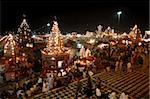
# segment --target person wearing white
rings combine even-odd
[[[99,88],[96,88],[96,95],[98,99],[100,99],[101,93]]]
[[[128,62],[127,65],[127,72],[132,72],[131,66],[132,67],[130,62]]]
[[[27,90],[26,93],[28,96],[29,97],[31,97],[31,91],[29,90]]]
[[[110,67],[106,67],[106,72],[110,72]]]
[[[109,97],[111,99],[117,99],[116,94],[115,92],[112,92]]]
[[[61,77],[61,72],[59,72],[58,75],[58,77]]]
[[[121,94],[119,98],[120,99],[126,99],[126,96],[124,92],[122,93]]]
[[[42,79],[41,76],[38,80],[38,84],[41,83],[42,83]]]
[[[66,71],[62,71],[62,76],[65,76],[67,74]]]
[[[116,61],[115,67],[116,65],[115,70],[116,71],[117,71],[119,67],[119,61]]]
[[[126,95],[126,99],[128,99],[128,95]]]
[[[47,78],[52,74],[50,73],[46,73]]]
[[[87,72],[83,71],[83,78],[86,78],[86,73]]]
[[[89,73],[88,74],[91,76],[94,74],[91,70],[87,72]]]
[[[46,81],[43,82],[42,92],[47,92],[49,89],[48,82]]]
[[[82,48],[81,48],[79,53],[80,57],[80,58],[84,58],[85,56],[85,49],[83,45]]]
[[[53,88],[53,77],[49,76],[48,79],[48,83],[49,89]]]
[[[91,52],[87,47],[87,50],[85,52],[85,56],[87,59],[90,55],[91,57]]]
[[[19,97],[19,95],[22,95],[22,91],[24,90],[18,90],[16,94],[17,94],[17,97]]]

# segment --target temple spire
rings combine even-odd
[[[30,27],[29,26],[26,20],[26,16],[27,15],[23,14],[23,19],[22,24],[21,22],[19,29],[18,27],[19,40],[19,44],[21,48],[24,47],[26,47],[30,44],[32,44],[32,40],[31,36],[32,36]]]
[[[53,26],[52,27],[50,36],[47,43],[47,48],[44,49],[45,52],[49,54],[55,54],[64,53],[64,45],[63,36],[62,38],[61,33],[59,29],[57,21],[53,21]]]

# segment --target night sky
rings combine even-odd
[[[116,16],[117,11],[121,10],[123,12],[121,16],[120,25],[120,29],[123,33],[123,31],[129,32],[129,29],[135,25],[133,24],[135,24],[139,25],[140,29],[144,32],[144,30],[148,30],[149,26],[149,1],[147,0],[137,0],[133,1],[129,0],[110,0],[112,1],[104,0],[82,0],[78,1],[64,0],[53,0],[45,1],[46,0],[39,1],[30,0],[32,1],[15,0],[15,1],[10,0],[6,0],[1,2],[1,30],[3,35],[6,31],[13,30],[15,32],[22,21],[23,16],[21,15],[26,14],[27,20],[32,30],[34,30],[41,27],[49,22],[52,23],[52,22],[54,18],[52,17],[56,16],[59,24],[60,29],[63,33],[64,34],[67,32],[75,31],[80,32],[85,32],[86,30],[93,31],[95,30],[98,24],[102,24],[105,29],[108,25],[109,26],[116,28],[117,26],[117,14]]]

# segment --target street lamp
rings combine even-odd
[[[119,29],[120,19],[121,13],[122,15],[122,11],[118,11],[117,13],[118,19],[118,31]]]
[[[47,23],[48,28],[50,25],[50,23]]]
[[[47,23],[47,27],[48,31],[47,29],[48,33],[50,30],[50,23]]]

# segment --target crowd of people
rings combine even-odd
[[[98,71],[102,69],[104,69],[107,71],[115,71],[113,72],[121,71],[126,72],[124,71],[131,72],[132,72],[135,66],[137,66],[139,67],[143,65],[145,56],[148,55],[148,46],[147,44],[143,44],[141,45],[127,46],[124,48],[119,47],[121,46],[115,46],[111,48],[107,47],[106,47],[103,49],[93,49],[94,56],[96,57],[95,63],[89,67],[83,68],[85,69],[81,71],[79,68],[80,67],[79,65],[81,64],[75,64],[72,66],[70,66],[62,71],[51,71],[46,74],[46,77],[40,76],[39,78],[39,74],[37,77],[34,73],[32,69],[29,70],[25,69],[28,75],[29,73],[30,77],[25,79],[23,82],[23,83],[17,80],[16,83],[15,90],[7,92],[5,91],[2,92],[1,97],[4,98],[11,96],[16,96],[21,99],[21,98],[26,97],[31,97],[37,94],[42,93],[48,92],[49,90],[63,86],[67,86],[68,84],[72,82],[77,81],[79,82],[79,80],[87,77],[89,80],[91,76],[96,73],[94,69],[95,69]],[[96,94],[98,97],[101,96],[100,89],[97,89],[100,87],[96,87],[95,90]],[[90,95],[92,93],[88,92],[91,90],[92,83],[88,82],[89,86],[87,93],[89,93],[86,95]],[[79,83],[76,94],[79,92],[80,88],[80,84]],[[110,97],[114,97],[116,93],[112,93],[110,96]]]
[[[95,52],[96,53],[95,56],[97,57],[97,61],[94,63],[97,65],[101,65],[96,67],[98,68],[102,68],[100,66],[104,67],[106,70],[107,71],[111,70],[116,71],[124,71],[131,72],[135,66],[138,67],[142,66],[145,62],[144,63],[145,59],[144,61],[145,58],[148,54],[148,46],[147,44],[143,44],[141,45],[127,46],[124,48],[118,47],[120,46],[115,46],[111,48],[110,47],[110,51],[109,51],[109,47],[106,47],[102,50],[96,49]]]
[[[33,71],[31,75],[30,73],[30,78],[28,78],[22,81],[16,81],[15,90],[11,90],[14,91],[11,93],[14,93],[10,95],[9,92],[3,91],[1,95],[5,98],[6,97],[12,96],[11,97],[14,95],[14,97],[17,96],[18,98],[21,97],[31,97],[38,94],[48,92],[49,90],[63,86],[67,86],[68,84],[72,82],[77,81],[77,79],[81,79],[86,78],[89,73],[91,76],[91,71],[93,75],[93,71],[89,68],[86,68],[82,71],[81,72],[78,68],[78,65],[74,65],[76,66],[72,66],[67,68],[62,72],[52,71],[47,73],[45,78],[41,74],[39,78],[39,75],[35,75]]]

